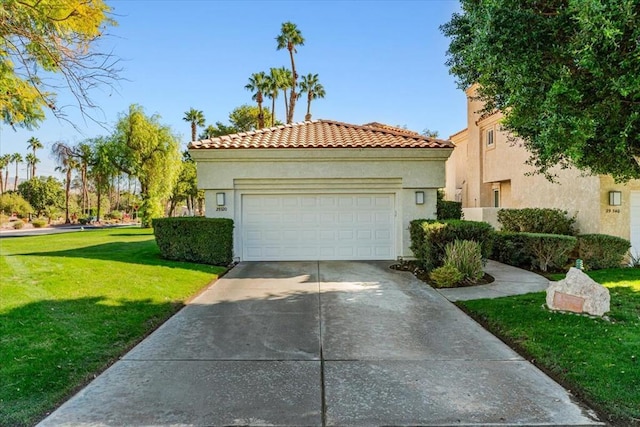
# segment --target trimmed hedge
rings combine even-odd
[[[627,252],[631,246],[630,241],[619,237],[603,234],[578,235],[578,258],[582,259],[586,269],[593,269],[618,268],[620,267]]]
[[[572,236],[553,234],[529,233],[521,233],[525,235],[525,252],[531,256],[533,267],[536,267],[545,272],[548,271],[549,267],[556,268],[562,268],[567,264],[570,255],[577,243],[577,238]]]
[[[490,256],[492,250],[493,236],[494,231],[492,226],[484,222],[457,220],[448,220],[442,221],[421,219],[410,222],[411,249],[421,266],[429,271],[444,265],[445,249],[448,243],[452,243],[456,240],[469,240],[477,242],[481,245],[482,257],[486,259]]]
[[[450,201],[444,200],[444,193],[442,190],[438,190],[437,197],[436,216],[438,220],[442,220],[455,219],[459,220],[463,218],[462,206],[461,202]]]
[[[159,218],[153,219],[154,233],[162,258],[179,261],[184,261],[224,266],[228,265],[232,262],[233,244],[233,220],[229,219],[197,217],[178,217],[174,218]]]
[[[524,209],[501,209],[498,213],[498,220],[502,227],[502,231],[509,232],[524,232],[546,234],[577,235],[578,231],[575,225],[576,217],[568,217],[568,212],[560,209],[538,208],[526,208]]]
[[[525,248],[527,240],[527,234],[499,231],[494,234],[493,250],[490,258],[496,261],[521,268],[530,269],[532,265],[532,260],[530,254],[528,254]]]

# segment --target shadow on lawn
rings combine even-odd
[[[218,274],[224,271],[224,267],[192,263],[167,260],[160,257],[160,253],[155,240],[146,240],[148,241],[128,242],[113,242],[74,249],[55,251],[24,253],[13,254],[9,256],[33,256],[92,259],[147,265],[170,267],[204,272]]]
[[[102,296],[63,300],[43,300],[21,306],[0,315],[0,388],[0,426],[26,426],[33,425],[46,414],[105,369],[121,355],[140,341],[184,305],[171,302],[156,303],[149,300],[107,300]]]

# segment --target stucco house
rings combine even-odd
[[[611,177],[604,175],[590,175],[572,168],[552,170],[557,176],[557,183],[552,183],[540,174],[529,175],[535,169],[525,163],[531,154],[500,127],[501,113],[480,114],[483,104],[475,98],[475,85],[467,90],[467,128],[449,137],[456,147],[446,165],[446,199],[462,202],[465,219],[486,221],[497,227],[497,211],[502,208],[527,208],[531,207],[563,209],[576,216],[580,233],[604,233],[632,240],[632,253],[640,253],[640,180],[634,180],[624,184],[617,184]]]
[[[190,155],[197,162],[198,184],[205,192],[206,216],[234,219],[234,257],[244,261],[267,260],[388,260],[411,255],[408,227],[413,218],[435,218],[437,189],[445,185],[445,162],[454,148],[450,142],[423,136],[417,133],[377,123],[370,123],[362,126],[327,120],[315,120],[192,142],[189,146]]]

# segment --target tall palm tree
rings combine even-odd
[[[276,117],[275,110],[275,103],[279,93],[280,87],[278,83],[279,76],[279,72],[277,68],[270,68],[270,74],[266,76],[266,84],[268,91],[264,94],[272,100],[271,112],[272,114],[271,121],[272,128],[275,124]]]
[[[0,194],[6,190],[8,178],[8,167],[10,163],[11,159],[11,155],[7,154],[0,156]],[[3,169],[5,172],[5,177],[3,181],[3,178],[2,173]]]
[[[27,173],[27,180],[28,180],[35,177],[36,163],[40,162],[40,160],[32,153],[28,153],[25,157],[28,166]]]
[[[205,118],[203,113],[201,110],[197,110],[191,107],[184,115],[183,120],[191,123],[192,142],[196,140],[197,132],[197,126],[203,127],[205,124]]]
[[[264,128],[264,116],[262,107],[263,99],[263,93],[268,92],[269,88],[267,84],[267,75],[263,72],[259,72],[251,75],[249,79],[249,83],[245,85],[245,89],[249,90],[254,93],[252,99],[256,101],[258,105],[258,129]]]
[[[282,90],[284,99],[285,109],[285,121],[289,116],[289,107],[287,91],[291,88],[292,74],[291,70],[285,68],[285,67],[281,67],[278,69],[279,77],[278,82],[280,90]]]
[[[76,146],[71,148],[72,154],[76,159],[77,163],[76,167],[80,169],[81,174],[82,196],[82,208],[83,214],[90,212],[90,200],[88,186],[88,170],[94,154],[91,145],[87,142],[81,142]]]
[[[33,156],[36,158],[35,161],[31,162],[32,171],[31,172],[31,176],[32,178],[36,176],[36,163],[41,162],[37,159],[36,154],[36,150],[39,149],[43,148],[43,144],[39,141],[39,139],[35,137],[31,137],[27,142],[28,144],[28,148],[32,149],[33,153]]]
[[[287,123],[292,123],[294,114],[296,98],[297,76],[294,58],[294,53],[297,53],[296,46],[300,46],[304,45],[304,39],[302,36],[300,31],[294,23],[290,22],[284,22],[281,27],[281,33],[276,37],[277,45],[277,50],[286,49],[288,50],[290,55],[292,76],[291,83],[291,93],[287,119]]]
[[[74,157],[73,149],[69,146],[62,142],[56,142],[52,147],[52,153],[56,162],[59,166],[55,169],[65,173],[66,178],[65,179],[65,223],[68,224],[71,222],[69,214],[69,209],[70,191],[72,172],[77,166],[78,162]]]
[[[18,180],[19,170],[19,165],[23,160],[22,155],[19,153],[15,153],[11,155],[11,157],[10,161],[15,163],[15,169],[14,186],[13,191],[17,191]]]
[[[323,85],[319,83],[318,74],[309,73],[308,75],[302,77],[300,85],[300,96],[306,92],[307,94],[307,112],[305,116],[305,121],[311,121],[310,105],[312,100],[320,98],[324,98],[326,94]]]

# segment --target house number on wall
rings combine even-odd
[[[619,209],[606,209],[606,213],[621,213],[621,210]]]
[[[217,206],[216,211],[227,211],[227,207],[218,207]]]

